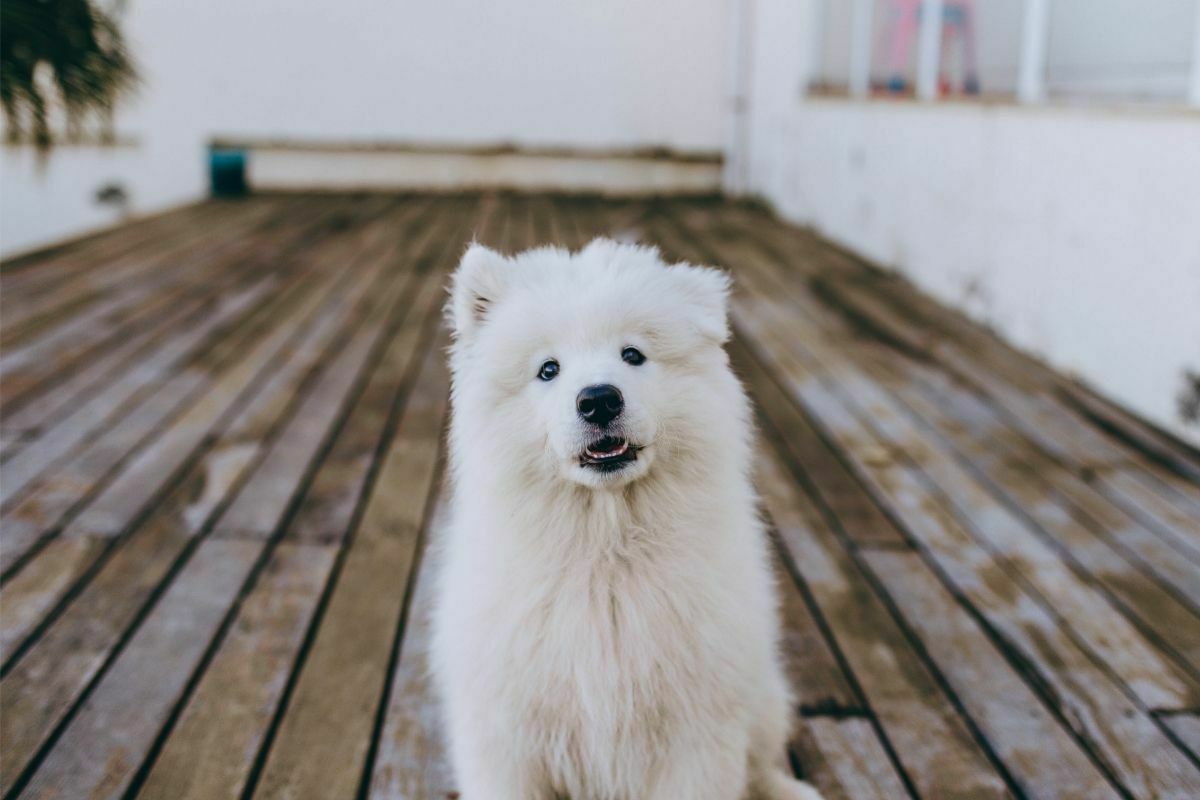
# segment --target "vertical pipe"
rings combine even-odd
[[[1045,98],[1045,73],[1049,18],[1048,11],[1048,0],[1025,0],[1023,13],[1020,58],[1019,62],[1017,96],[1020,103],[1031,104],[1042,102]],[[1198,51],[1200,51],[1200,40],[1198,40]],[[1200,9],[1200,0],[1196,1]]]
[[[918,40],[918,56],[916,86],[917,98],[923,100],[935,100],[939,93],[939,79],[943,15],[943,0],[925,0],[921,4],[921,13]]]
[[[1200,0],[1197,0],[1193,32],[1192,55],[1192,63],[1188,101],[1191,106],[1200,108]]]
[[[806,72],[800,79],[800,95],[805,96],[811,93],[814,82],[823,77],[825,43],[829,35],[830,0],[813,0],[808,6],[809,11],[807,18],[809,29],[809,50],[807,62],[805,66]]]
[[[861,98],[868,97],[870,89],[871,35],[874,0],[854,0],[852,11],[852,24],[850,48],[850,66],[849,87],[851,96]]]
[[[734,196],[745,195],[749,190],[749,145],[750,108],[752,87],[754,22],[754,0],[734,0],[730,9],[734,34],[734,51],[731,58],[729,135],[724,173],[725,191]]]

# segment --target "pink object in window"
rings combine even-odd
[[[920,0],[887,0],[889,15],[887,22],[888,60],[887,89],[900,94],[908,89],[906,74],[918,35],[922,10],[926,4]],[[980,90],[977,68],[974,0],[944,0],[942,12],[942,29],[941,46],[944,54],[948,40],[957,38],[962,56],[964,71],[961,91],[967,94],[978,94]],[[943,74],[940,82],[944,91],[948,91],[949,83]]]

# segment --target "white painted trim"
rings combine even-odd
[[[851,96],[862,98],[868,97],[870,90],[870,77],[874,0],[854,0],[852,11],[852,23],[850,50],[849,88]]]
[[[919,100],[937,100],[939,93],[939,76],[943,19],[943,0],[925,0],[921,5],[921,15],[918,39],[918,57],[916,83],[916,93]]]
[[[1029,104],[1039,103],[1045,99],[1046,89],[1045,70],[1049,25],[1048,0],[1025,0],[1022,23],[1021,45],[1018,78],[1017,95],[1019,102]],[[1196,1],[1200,8],[1200,0]]]

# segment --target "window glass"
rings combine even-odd
[[[1015,92],[1020,46],[1022,3],[1011,0],[943,0],[940,49],[939,90],[940,95],[990,96],[1007,97]],[[874,0],[873,37],[871,84],[874,92],[901,96],[913,94],[915,84],[920,22],[928,4],[919,0]]]
[[[1046,82],[1048,94],[1058,100],[1123,100],[1176,102],[1186,97],[1195,33],[1197,0],[1051,0],[1049,12]]]
[[[822,0],[818,6],[815,23],[818,31],[813,72],[810,88],[819,93],[846,93],[849,79],[852,15],[853,0]]]

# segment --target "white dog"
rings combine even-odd
[[[766,540],[751,485],[751,409],[726,357],[728,278],[714,269],[664,264],[655,250],[598,239],[577,255],[547,247],[509,258],[474,244],[454,276],[449,313],[454,328],[451,452],[453,495],[450,531],[442,544],[433,652],[457,778],[466,800],[739,800],[820,800],[816,791],[781,769],[792,705],[776,651],[777,611]]]

